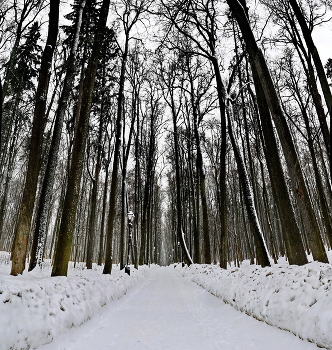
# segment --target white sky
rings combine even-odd
[[[332,58],[332,19],[329,23],[324,23],[318,27],[315,27],[313,34],[313,39],[320,54],[324,66],[328,58]],[[64,15],[72,10],[70,5],[73,1],[66,0],[62,0],[60,8],[60,20],[62,24],[64,21]],[[111,12],[109,16],[111,16]]]
[[[329,23],[315,29],[313,33],[313,39],[316,46],[320,54],[320,56],[323,64],[324,66],[328,58],[332,58],[332,23]]]

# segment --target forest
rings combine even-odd
[[[321,27],[331,32],[332,0],[74,0],[9,0],[0,2],[1,143],[0,158],[0,250],[11,252],[11,275],[22,274],[27,264],[29,270],[42,266],[44,259],[52,259],[52,276],[67,276],[68,261],[85,262],[87,270],[95,263],[102,265],[104,274],[110,274],[115,263],[122,269],[128,265],[184,263],[218,264],[225,269],[230,261],[238,265],[246,259],[265,268],[284,256],[290,264],[303,265],[311,259],[327,264],[327,252],[332,246],[332,205],[330,137],[332,59],[322,60],[312,33]]]

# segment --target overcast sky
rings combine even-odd
[[[322,62],[323,62],[324,66],[328,58],[332,58],[332,22],[321,27],[315,29],[313,33],[313,39],[320,54]]]

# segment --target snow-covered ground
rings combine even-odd
[[[227,270],[223,270],[216,266],[206,265],[191,265],[190,268],[178,265],[176,268],[182,275],[187,276],[193,281],[211,293],[242,312],[254,317],[269,324],[289,331],[304,339],[326,348],[332,349],[332,265],[312,262],[304,266],[299,266],[283,264],[278,266],[263,268],[251,265],[243,265],[239,268],[231,268]]]
[[[115,268],[111,276],[101,274],[101,269],[96,267],[89,271],[80,266],[70,269],[68,277],[50,277],[51,267],[46,265],[41,272],[25,273],[21,276],[13,277],[9,275],[9,261],[7,253],[0,253],[0,350],[30,349],[37,348],[41,350],[142,349],[180,349],[267,350],[308,350],[317,348],[315,344],[332,350],[332,294],[331,290],[332,272],[330,265],[313,262],[301,267],[282,264],[267,268],[243,264],[241,268],[232,267],[226,271],[212,265],[195,265],[183,268],[179,265],[163,268],[156,266],[140,268],[129,276]],[[299,337],[313,342],[302,341]],[[286,332],[276,327],[291,331]]]
[[[51,343],[41,347],[37,350],[89,350],[93,349],[106,350],[198,350],[317,350],[316,345],[302,340],[290,333],[268,325],[242,313],[212,295],[186,277],[184,278],[172,267],[153,268],[142,283],[128,291],[127,295],[122,298],[111,303],[81,327],[74,329],[62,334]]]
[[[30,273],[26,272],[16,277],[10,276],[9,255],[0,251],[0,350],[36,348],[41,345],[49,342],[67,329],[80,325],[99,312],[103,306],[125,295],[128,289],[144,278],[147,268],[132,271],[131,277],[115,268],[113,275],[102,275],[102,269],[96,266],[94,270],[87,270],[79,265],[75,268],[70,267],[68,277],[50,277],[51,267],[46,264],[42,271],[36,269]]]

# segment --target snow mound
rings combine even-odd
[[[52,341],[55,336],[68,328],[80,325],[99,312],[104,305],[123,296],[130,287],[138,283],[146,275],[146,269],[131,270],[131,277],[121,271],[115,271],[110,275],[102,275],[100,271],[86,270],[71,272],[69,277],[45,277],[38,267],[39,271],[25,272],[20,276],[16,277],[0,274],[0,350],[28,349],[37,347]]]
[[[291,332],[303,339],[307,340],[327,349],[332,349],[332,269],[330,265],[316,262],[312,262],[303,266],[277,266],[262,268],[255,265],[243,266],[224,270],[217,266],[195,264],[184,268],[179,265],[175,268],[184,276],[188,276],[193,281],[207,290],[212,294],[222,299],[239,310],[269,324]]]

